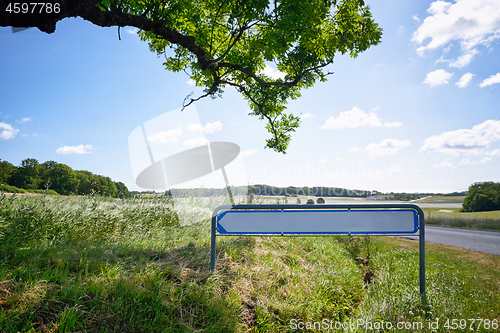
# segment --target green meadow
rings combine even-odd
[[[265,332],[330,331],[381,332],[409,332],[498,331],[500,316],[500,257],[432,244],[426,245],[427,298],[423,302],[419,294],[418,242],[392,237],[319,237],[288,238],[252,237],[218,237],[217,268],[210,274],[210,221],[204,217],[211,211],[189,198],[175,205],[166,197],[147,197],[127,199],[113,199],[94,196],[78,197],[50,196],[15,196],[2,194],[0,198],[0,332]]]

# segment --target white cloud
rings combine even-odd
[[[199,146],[207,144],[209,141],[204,137],[197,137],[199,138],[195,138],[189,139],[184,141],[184,144],[188,146]]]
[[[183,132],[181,129],[171,129],[173,130],[164,131],[160,131],[157,133],[153,135],[147,137],[147,140],[152,143],[163,143],[174,142],[178,142],[180,137],[182,136]]]
[[[213,133],[216,131],[220,131],[222,128],[222,124],[220,121],[216,121],[212,123],[208,123],[203,127],[203,131],[206,133]]]
[[[414,20],[418,22],[420,22],[420,20],[417,15],[413,15],[412,18]]]
[[[205,133],[213,133],[216,131],[220,131],[222,128],[222,124],[220,121],[216,121],[212,123],[208,123],[204,126],[198,123],[199,124],[191,124],[187,126],[187,129],[192,132],[201,131]]]
[[[273,79],[274,80],[280,79],[284,79],[286,75],[286,73],[281,72],[278,70],[276,70],[266,64],[266,66],[262,72],[259,74],[263,74]]]
[[[487,156],[483,157],[480,161],[480,163],[483,163],[491,161],[493,159],[490,157],[485,157]]]
[[[426,75],[426,79],[422,82],[426,84],[427,84],[431,87],[438,86],[436,85],[448,84],[449,79],[451,78],[453,74],[449,73],[442,69],[440,69],[430,72]]]
[[[132,27],[128,27],[124,30],[129,34],[136,35],[139,30],[138,28]]]
[[[242,151],[240,155],[244,157],[252,156],[256,154],[257,153],[257,149],[254,149],[250,150]]]
[[[18,129],[14,129],[11,125],[4,122],[0,122],[0,139],[2,140],[6,140],[14,138],[19,131]]]
[[[474,76],[475,75],[469,72],[468,72],[461,77],[459,81],[455,83],[459,88],[463,88],[467,87],[470,82]]]
[[[474,55],[475,55],[479,52],[478,51],[474,49],[469,51],[463,55],[462,55],[455,60],[444,59],[443,56],[434,63],[442,63],[440,62],[447,63],[451,67],[462,68],[469,64],[471,61]],[[444,49],[443,52],[446,53],[450,51],[451,45],[450,46]]]
[[[424,140],[420,152],[429,152],[436,151],[457,156],[462,154],[481,155],[484,149],[488,147],[490,143],[500,140],[500,121],[492,120],[488,120],[483,123],[472,127],[472,129],[457,129],[459,130],[445,132],[439,135],[432,136]]]
[[[378,157],[390,155],[394,154],[403,148],[410,146],[410,140],[402,140],[402,141],[395,139],[389,139],[391,138],[382,140],[380,143],[372,143],[365,147],[365,150],[369,152],[368,157]]]
[[[450,161],[450,159],[446,159],[446,160],[434,165],[434,167],[439,168],[448,167],[452,167],[453,165]]]
[[[454,61],[449,61],[449,64],[451,67],[462,68],[469,64],[472,60],[472,59],[478,52],[477,50],[473,49],[461,56],[456,60]]]
[[[321,163],[326,163],[327,161],[327,159],[322,159],[318,162]]]
[[[351,128],[362,127],[360,126],[380,127],[384,126],[387,127],[395,127],[402,126],[402,123],[398,122],[386,123],[382,124],[376,113],[372,112],[368,114],[364,111],[354,106],[353,109],[348,111],[341,112],[337,117],[331,115],[321,127],[323,129],[330,129]]]
[[[188,79],[190,80],[186,81],[187,84],[193,86],[197,85],[196,84],[194,80],[192,79]]]
[[[302,114],[300,115],[300,119],[305,119],[313,117],[314,116],[310,113],[305,113],[307,114]]]
[[[479,85],[481,88],[495,84],[496,84],[500,83],[500,73],[496,73],[498,74],[493,75],[488,78],[484,80]]]
[[[462,159],[460,163],[457,165],[473,165],[477,163],[477,161],[471,161],[468,159]]]
[[[463,55],[459,57],[457,61],[449,63],[451,66],[462,67],[468,64],[477,52],[477,47],[483,45],[488,46],[496,39],[500,38],[500,1],[496,0],[457,0],[453,3],[439,0],[432,3],[427,11],[430,14],[424,20],[412,37],[412,41],[422,45],[427,39],[431,39],[428,43],[418,48],[417,51],[421,56],[428,50],[445,47],[454,41],[458,41]]]
[[[21,123],[25,123],[28,122],[32,120],[33,119],[29,117],[25,117],[20,120],[16,122],[23,124]]]
[[[65,146],[61,147],[56,150],[56,153],[60,155],[75,154],[86,154],[91,153],[94,148],[92,145],[88,144],[84,145],[72,146]]]
[[[500,156],[500,149],[495,149],[495,150],[485,153],[485,155],[490,156]]]
[[[385,122],[384,125],[384,127],[401,127],[403,124],[400,122]]]

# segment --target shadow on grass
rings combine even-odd
[[[77,243],[48,246],[16,247],[4,249],[0,266],[0,332],[18,331],[65,332],[79,331],[98,332],[188,332],[200,330],[207,332],[236,332],[242,324],[238,317],[241,311],[238,301],[222,295],[217,284],[217,275],[210,275],[209,268],[210,248],[208,244],[197,245],[192,242],[166,250],[153,250],[127,246],[98,243]],[[234,238],[218,245],[220,266],[224,268],[224,255],[227,251],[234,260],[251,260],[243,254],[244,248],[253,246],[253,242],[247,238]]]

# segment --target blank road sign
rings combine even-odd
[[[411,209],[399,209],[395,210],[293,210],[241,211],[233,210],[221,212],[217,219],[217,231],[221,234],[345,234],[413,234],[418,232],[418,215],[416,211]]]

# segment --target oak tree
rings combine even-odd
[[[318,81],[324,81],[331,74],[330,67],[338,53],[355,56],[381,41],[382,29],[373,20],[369,7],[361,0],[282,0],[58,0],[56,5],[51,6],[51,12],[28,9],[24,14],[7,9],[9,2],[2,1],[0,16],[0,26],[27,27],[36,27],[47,33],[54,33],[57,22],[67,17],[80,17],[102,27],[121,27],[130,26],[138,28],[140,38],[148,43],[150,50],[165,57],[164,67],[173,72],[185,71],[198,86],[205,88],[200,96],[188,96],[184,101],[184,107],[204,97],[218,98],[227,87],[235,87],[250,104],[251,114],[266,122],[266,127],[271,135],[266,146],[278,152],[285,153],[292,135],[300,125],[300,117],[285,112],[288,101],[298,98],[302,90],[311,87]],[[267,64],[279,70],[279,76],[266,75],[264,71]],[[21,13],[24,8],[17,7]]]

